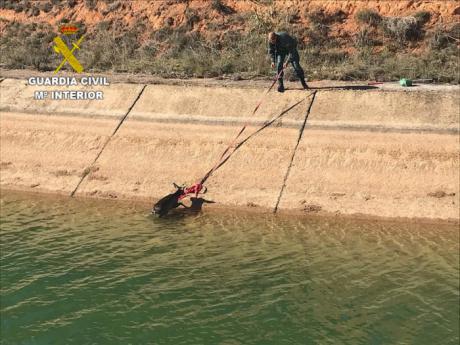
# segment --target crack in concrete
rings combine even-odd
[[[99,152],[96,156],[92,163],[91,162],[90,166],[84,169],[82,176],[79,182],[73,191],[71,192],[70,197],[73,197],[77,191],[79,187],[86,177],[91,172],[94,165],[112,138],[124,122],[127,117],[137,102],[139,100],[147,85],[144,84],[142,88],[132,104],[129,108],[125,115],[123,116],[116,127],[112,133],[107,139]]]
[[[286,186],[295,156],[298,147],[302,138],[303,134],[312,106],[314,102],[317,91],[313,91],[311,95],[312,95],[312,98],[308,108],[302,125],[299,131],[299,135],[295,146],[285,175],[283,181],[277,201],[273,211],[273,213],[277,213],[278,209],[284,190]]]

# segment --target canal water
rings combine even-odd
[[[334,219],[304,219],[206,212],[196,215],[177,214],[165,219],[152,218],[145,206],[118,202],[44,197],[2,192],[1,200],[1,344],[322,344],[459,344],[459,238],[458,225],[383,222]]]

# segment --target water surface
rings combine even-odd
[[[370,221],[293,219],[281,217],[227,214],[176,215],[166,219],[152,218],[144,206],[115,202],[43,197],[3,192],[1,200],[1,344],[363,344],[459,344],[459,234],[457,225],[410,224]]]

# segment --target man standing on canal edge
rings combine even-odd
[[[285,58],[288,54],[290,57],[290,61],[304,89],[308,89],[305,79],[304,72],[299,62],[299,55],[297,49],[297,40],[285,32],[270,32],[268,36],[269,46],[269,53],[271,57],[271,67],[274,68],[276,63],[278,74],[282,70]],[[283,78],[284,72],[281,72],[278,81],[278,92],[284,92],[284,87]]]

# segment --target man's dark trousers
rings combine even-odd
[[[300,59],[297,49],[294,50],[290,52],[290,61],[297,75],[300,80],[304,80],[305,76],[304,77],[304,72],[301,66],[299,61]],[[277,54],[276,59],[277,57],[277,70],[278,74],[279,74],[283,67],[284,62],[286,58],[286,54]],[[282,72],[279,78],[279,82],[282,83],[284,72]]]

